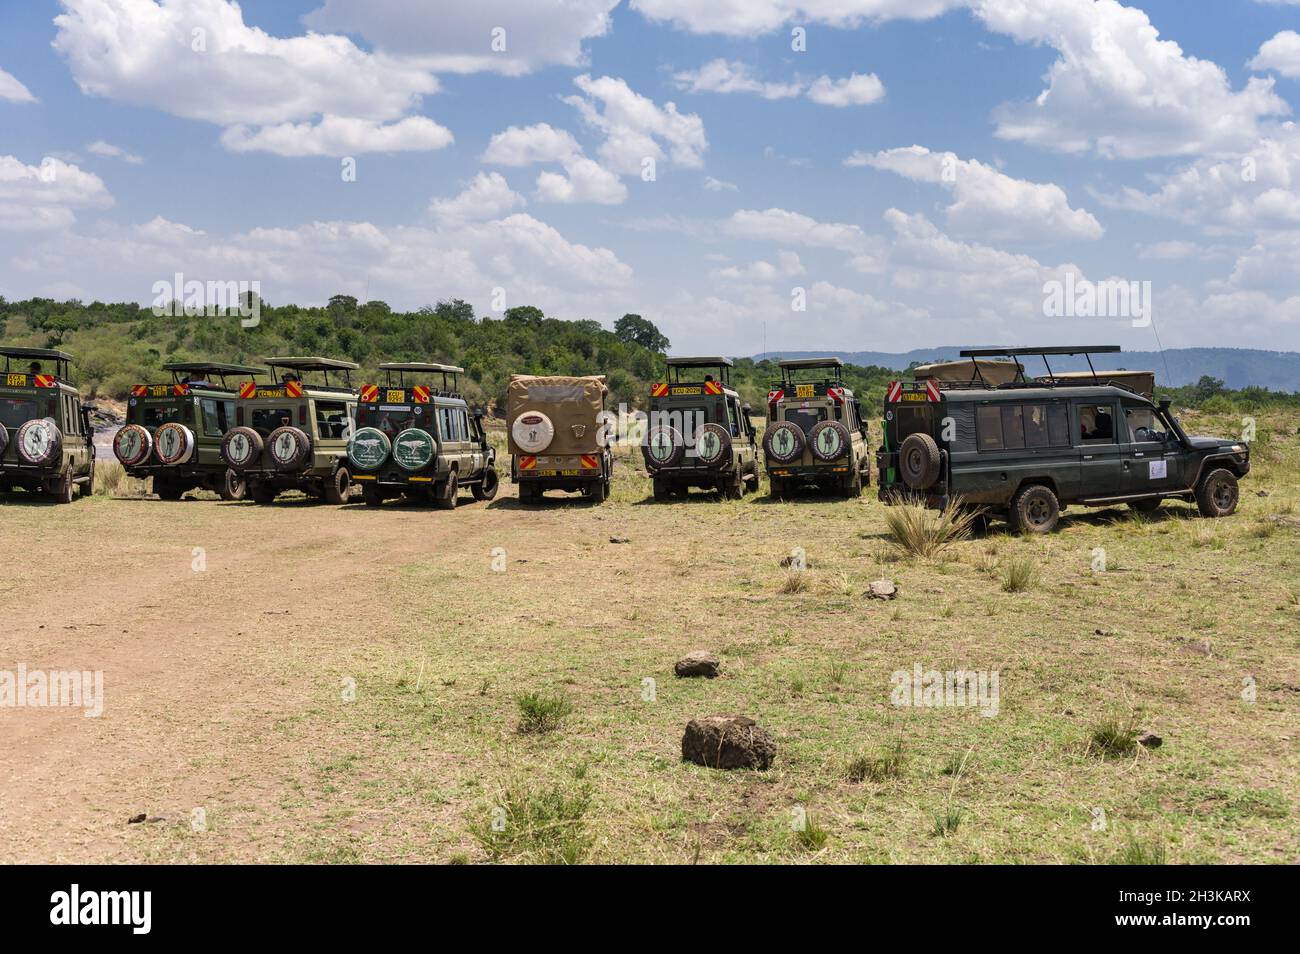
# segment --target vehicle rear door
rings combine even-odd
[[[1171,491],[1185,489],[1187,477],[1182,472],[1182,457],[1178,452],[1179,446],[1167,440],[1163,424],[1153,408],[1140,402],[1123,401],[1120,435],[1125,493],[1146,493],[1165,490]]]

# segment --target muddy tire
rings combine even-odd
[[[222,441],[221,452],[222,459],[232,468],[237,471],[242,471],[253,466],[261,459],[265,446],[264,438],[254,429],[243,426],[238,426],[227,432]]]
[[[1128,506],[1135,511],[1144,514],[1152,514],[1159,510],[1163,502],[1163,498],[1154,498],[1150,499],[1138,500],[1128,502]]]
[[[14,436],[16,453],[20,460],[29,465],[40,467],[47,466],[61,457],[63,445],[63,436],[59,429],[50,418],[30,420],[21,425]]]
[[[325,480],[322,491],[322,497],[325,502],[334,505],[340,505],[347,502],[351,489],[351,479],[349,470],[345,467],[339,467],[330,477]]]
[[[1056,527],[1059,520],[1059,502],[1055,494],[1049,487],[1039,484],[1030,484],[1020,489],[1011,502],[1010,515],[1012,525],[1021,532],[1043,534],[1050,532]]]
[[[709,467],[718,467],[732,458],[732,437],[728,430],[720,425],[709,423],[701,427],[696,440],[695,452],[697,461]]]
[[[245,498],[247,487],[247,483],[244,477],[232,469],[228,468],[220,479],[218,493],[223,501],[239,501]]]
[[[1196,489],[1196,501],[1201,515],[1212,518],[1226,517],[1234,513],[1238,505],[1239,493],[1237,478],[1233,473],[1225,468],[1217,468],[1202,478]]]
[[[803,431],[793,423],[780,421],[772,424],[767,430],[763,439],[763,447],[768,459],[784,464],[791,463],[802,456],[806,443]]]
[[[648,431],[645,441],[642,445],[642,453],[648,469],[663,468],[677,466],[684,457],[686,448],[683,436],[677,429],[667,425],[658,425]]]
[[[494,500],[499,488],[499,477],[494,466],[488,465],[484,472],[481,482],[472,486],[472,493],[476,500],[483,502]]]
[[[271,461],[276,469],[283,472],[292,472],[300,470],[310,461],[312,454],[312,439],[302,430],[293,426],[282,426],[271,432],[266,441],[266,445],[270,452]]]
[[[441,491],[436,497],[435,502],[440,509],[453,510],[457,508],[459,488],[457,471],[452,470],[447,479],[440,485]]]
[[[934,439],[928,434],[917,433],[908,436],[901,445],[898,464],[900,475],[903,481],[910,489],[918,491],[926,490],[938,480],[941,468],[941,459],[939,449]]]
[[[832,463],[842,459],[848,452],[852,441],[847,429],[840,421],[826,420],[815,425],[809,433],[809,448],[816,459],[825,463]]]
[[[742,475],[738,469],[724,476],[721,485],[721,489],[725,499],[743,499],[745,484]]]

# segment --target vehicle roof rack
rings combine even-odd
[[[419,372],[423,371],[460,374],[465,372],[463,368],[454,366],[432,363],[404,362],[391,362],[389,363],[381,363],[377,368],[387,371],[402,371]]]
[[[71,355],[60,350],[36,348],[0,346],[0,356],[18,358],[40,358],[59,361],[70,362],[74,360]]]
[[[983,357],[1004,357],[1037,356],[1043,359],[1048,379],[1054,379],[1054,374],[1047,359],[1050,356],[1067,356],[1084,355],[1093,377],[1093,383],[1099,385],[1103,383],[1098,377],[1091,359],[1091,354],[1120,353],[1123,349],[1118,345],[1097,345],[1093,346],[1049,346],[1013,348],[1009,347],[992,347],[965,349],[959,351],[959,357],[977,359]],[[1013,381],[996,387],[1005,387],[1043,386],[1043,382],[1030,382],[1025,378],[1023,364]],[[977,360],[973,360],[976,376],[984,384]]]
[[[329,375],[330,371],[342,372],[347,390],[351,389],[350,372],[360,367],[357,363],[345,360],[316,357],[276,357],[263,359],[270,370],[272,378],[276,369],[285,369],[296,372],[321,372],[324,376],[324,388],[330,388]],[[333,386],[332,390],[345,390]]]
[[[211,362],[201,362],[170,362],[162,365],[162,370],[177,373],[188,373],[211,374],[219,376],[239,374],[267,374],[266,368]]]
[[[687,369],[700,368],[715,368],[719,370],[720,382],[725,386],[730,386],[731,370],[735,364],[731,359],[721,356],[682,356],[665,358],[672,383],[681,383],[683,379],[683,371]]]
[[[831,356],[824,357],[789,359],[783,359],[776,362],[780,368],[801,369],[828,367],[842,368],[845,364],[842,358]]]

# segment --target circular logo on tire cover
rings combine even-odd
[[[841,436],[837,429],[833,427],[827,427],[819,433],[817,441],[819,451],[828,458],[833,458],[839,454],[843,444]]]
[[[671,432],[665,429],[658,429],[650,435],[648,445],[650,454],[653,459],[661,462],[667,460],[672,455],[674,448]]]
[[[430,434],[420,429],[411,428],[399,433],[393,443],[393,458],[404,470],[415,471],[424,468],[433,460],[436,450],[436,443]]]
[[[348,443],[347,454],[354,465],[360,469],[369,470],[378,469],[387,459],[392,447],[389,439],[381,430],[371,427],[362,427]]]
[[[698,438],[696,451],[698,456],[705,460],[713,460],[721,454],[721,438],[716,432],[709,430],[704,430]]]
[[[144,455],[144,440],[142,431],[135,427],[124,427],[115,435],[114,450],[117,457],[124,463],[133,463],[141,459]]]
[[[32,421],[32,426],[28,427],[23,435],[21,449],[26,457],[30,460],[43,460],[49,452],[53,437],[53,424],[47,420]]]
[[[159,428],[155,435],[158,458],[166,464],[178,463],[185,453],[186,436],[179,426],[164,426]]]
[[[247,464],[253,454],[253,444],[246,433],[234,433],[226,444],[228,456],[233,464],[242,465]]]
[[[793,455],[795,448],[795,441],[792,432],[786,428],[781,428],[774,433],[772,437],[771,444],[773,451],[778,455],[783,457]]]
[[[283,430],[276,438],[271,447],[272,456],[281,464],[288,464],[299,455],[301,443],[299,437],[291,430]]]

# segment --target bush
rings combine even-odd
[[[917,504],[907,503],[888,507],[884,514],[890,541],[896,548],[911,555],[929,558],[936,556],[953,543],[969,536],[977,515],[973,512],[961,509],[954,503],[941,510],[933,510]]]

